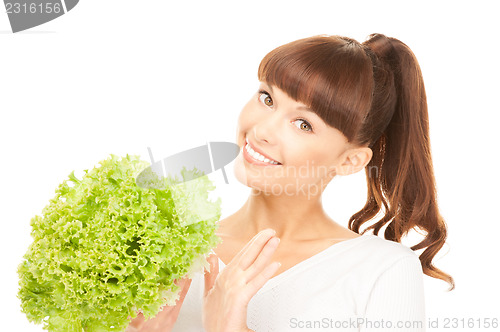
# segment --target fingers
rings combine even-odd
[[[176,321],[182,305],[192,280],[188,278],[184,278],[173,282],[182,289],[181,290],[179,298],[174,306],[169,306],[167,305],[163,306],[155,317],[151,319],[145,320],[141,313],[142,319],[143,317],[142,324],[136,327],[138,332],[143,332],[170,331],[173,327]]]
[[[271,229],[267,229],[260,232],[257,236],[249,245],[244,251],[240,257],[237,261],[238,266],[242,269],[245,270],[254,262],[261,252],[266,244],[269,240],[271,238],[275,235],[275,231]]]
[[[275,231],[271,229],[266,229],[258,233],[241,249],[233,258],[229,264],[230,264],[233,262],[238,262],[241,257],[245,252],[255,241],[263,232],[274,232],[275,234]]]
[[[182,289],[180,295],[179,299],[174,307],[165,306],[160,314],[162,314],[161,319],[156,326],[158,331],[170,331],[173,327],[176,321],[181,309],[183,303],[190,286],[193,279],[185,278],[180,281],[179,286]],[[144,331],[152,331],[154,330],[147,329]]]
[[[278,269],[282,265],[278,262],[274,262],[269,265],[261,272],[256,275],[247,285],[246,289],[248,298],[252,298],[264,285],[274,274]]]
[[[181,291],[179,299],[177,302],[176,306],[181,306],[188,291],[191,283],[193,279],[185,278],[181,280],[178,286],[181,287]]]
[[[146,331],[150,332],[157,331],[170,331],[175,323],[186,295],[189,289],[192,279],[184,278],[173,282],[181,289],[180,294],[175,306],[170,306],[166,305],[162,307],[158,313],[154,318],[146,320],[141,312],[137,313],[137,318],[133,319],[125,331],[128,332],[139,332]]]
[[[135,327],[131,325],[130,325],[126,328],[125,332],[138,332],[139,330]]]
[[[143,325],[144,325],[145,319],[142,313],[139,312],[136,317],[130,323],[126,331],[127,332],[132,332],[139,331],[140,327]]]
[[[239,260],[253,243],[262,235],[267,233],[270,234],[275,234],[275,230],[269,228],[264,230],[263,230],[256,234],[233,258],[231,262],[238,262]]]
[[[172,308],[176,306],[180,306],[182,304],[191,284],[192,280],[186,277],[183,278],[174,280],[174,284],[178,286],[181,291],[179,293],[179,298],[176,303],[175,305],[171,306],[165,305],[165,310],[167,310],[167,308]]]
[[[262,272],[270,263],[271,259],[277,248],[279,244],[280,239],[276,237],[272,237],[264,246],[262,250],[258,255],[256,259],[245,272],[246,272],[246,279],[249,280],[253,279],[257,274]]]
[[[204,297],[205,296],[206,296],[210,290],[211,290],[215,283],[219,270],[219,265],[218,258],[215,254],[211,254],[207,259],[210,264],[210,272],[206,271],[204,275],[205,279]]]

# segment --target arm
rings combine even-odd
[[[425,331],[425,305],[423,281],[423,274],[420,262],[416,255],[410,255],[398,260],[378,277],[370,294],[365,313],[364,321],[360,328],[361,332],[386,330],[395,331],[411,331],[420,332]]]

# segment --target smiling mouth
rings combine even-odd
[[[244,151],[244,155],[248,161],[254,163],[254,164],[265,165],[282,165],[280,162],[270,159],[257,152],[252,149],[247,140],[246,143],[244,147],[242,148],[246,151]]]

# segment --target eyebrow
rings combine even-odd
[[[311,112],[315,114],[316,114],[311,108],[303,106],[299,106],[298,108],[297,106],[297,109],[306,111]]]

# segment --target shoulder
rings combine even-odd
[[[390,269],[394,270],[398,268],[402,269],[406,269],[410,266],[412,267],[411,271],[420,270],[421,273],[421,265],[418,256],[413,250],[401,243],[391,241],[375,235],[370,234],[368,238],[359,245],[355,247],[352,253],[359,261],[361,267],[367,270],[371,271],[370,275],[379,275]]]
[[[369,240],[364,242],[364,249],[369,251],[369,254],[375,258],[380,258],[389,256],[395,259],[411,256],[412,257],[417,257],[414,251],[405,245],[401,243],[384,239],[382,237],[371,234]]]
[[[370,234],[367,239],[350,250],[348,254],[349,264],[353,267],[350,276],[348,283],[352,287],[352,291],[356,296],[361,304],[371,301],[382,301],[394,299],[396,304],[398,296],[406,296],[412,299],[421,299],[423,292],[423,273],[421,263],[417,254],[404,244],[388,240],[376,235]]]

